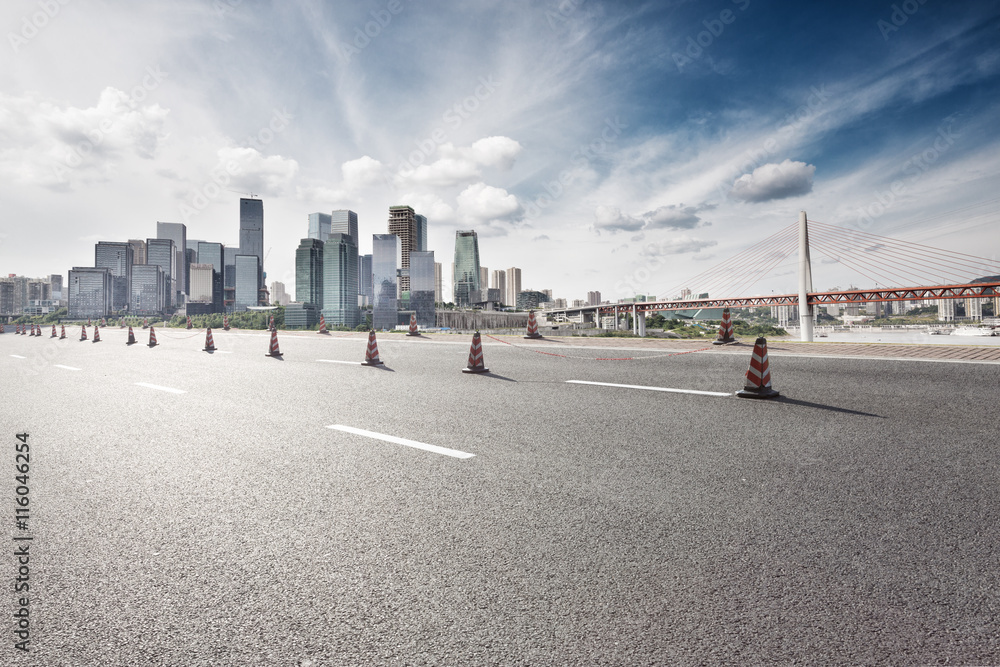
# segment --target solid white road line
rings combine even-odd
[[[14,354],[10,354],[11,357],[21,359],[26,359],[27,357]]]
[[[474,454],[397,437],[341,425],[329,425],[328,428],[398,444],[448,456],[464,459],[470,458],[475,456]]]
[[[57,364],[54,364],[54,367],[74,371],[79,371],[82,369],[69,366]]]
[[[567,383],[581,384],[634,389],[678,393],[723,397],[733,396],[733,393],[714,392],[695,390],[670,388],[642,386],[584,381],[568,380]]]
[[[333,363],[345,364],[354,365],[362,365],[362,362],[347,361],[333,360],[321,359],[317,359],[316,362]]]
[[[137,381],[136,385],[158,390],[179,394],[188,393],[184,390],[183,390],[157,385],[148,383],[138,382]]]

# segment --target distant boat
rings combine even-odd
[[[994,334],[992,329],[981,327],[957,327],[950,335],[965,336],[993,336]]]

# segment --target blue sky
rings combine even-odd
[[[795,221],[801,209],[822,222],[994,258],[1000,250],[997,210],[1000,205],[1000,9],[995,2],[766,2],[759,0],[630,3],[593,1],[474,3],[403,0],[360,2],[198,0],[134,3],[87,0],[16,1],[2,4],[0,59],[0,272],[42,275],[93,263],[93,242],[154,236],[156,220],[187,223],[189,238],[236,243],[239,192],[254,192],[264,200],[268,279],[294,284],[294,253],[310,212],[349,208],[359,212],[362,252],[370,252],[372,233],[385,233],[388,206],[407,203],[430,218],[430,248],[449,266],[457,228],[478,230],[483,264],[492,269],[521,266],[524,288],[549,289],[571,301],[599,289],[607,299],[646,293],[666,297],[689,279]],[[867,285],[863,277],[836,263],[815,262],[816,287]],[[752,293],[795,292],[793,261],[789,260],[748,290]]]

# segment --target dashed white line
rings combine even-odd
[[[14,354],[10,354],[11,357],[21,359],[26,359],[27,357]]]
[[[148,383],[138,382],[137,381],[136,385],[158,390],[164,391],[172,393],[181,394],[186,393],[186,391],[178,389],[157,385]]]
[[[54,364],[54,367],[74,371],[79,371],[82,369],[78,368],[59,364]]]
[[[462,459],[474,457],[475,455],[470,453],[415,441],[347,426],[339,425],[329,425],[327,428],[381,440],[444,455]]]
[[[317,359],[316,362],[333,363],[345,364],[352,365],[362,365],[362,362],[345,361],[337,360]]]
[[[732,396],[732,393],[715,392],[696,390],[631,385],[584,381],[568,380],[567,383],[569,383],[624,388],[676,393],[690,394],[723,397]]]

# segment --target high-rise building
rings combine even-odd
[[[482,293],[479,300],[486,300],[486,292],[489,287],[489,268],[482,266],[480,268],[480,288]]]
[[[509,306],[516,306],[518,295],[521,291],[521,268],[512,267],[506,270],[506,295],[504,299],[504,303]]]
[[[442,263],[438,262],[435,262],[435,303],[443,303]]]
[[[128,310],[131,299],[131,283],[134,253],[133,245],[126,242],[101,242],[95,244],[95,267],[110,269],[112,276],[112,291],[111,310],[116,312]]]
[[[477,233],[473,230],[461,231],[456,231],[455,254],[454,298],[456,306],[467,306],[481,300],[481,279],[478,240]]]
[[[372,254],[367,254],[359,257],[359,295],[361,296],[364,305],[371,305],[374,296],[372,273]]]
[[[272,281],[270,290],[272,303],[277,304],[281,306],[285,306],[289,304],[291,300],[286,291],[285,283],[278,281]]]
[[[401,206],[391,206],[389,210],[388,233],[398,236],[400,249],[400,259],[399,292],[408,292],[410,288],[409,273],[410,264],[409,260],[410,252],[414,249],[417,241],[416,214],[410,206]]]
[[[492,278],[490,288],[499,290],[499,295],[497,300],[509,306],[513,306],[513,304],[507,302],[506,281],[506,271],[502,270],[494,270],[492,273]]]
[[[213,303],[214,291],[214,277],[215,273],[212,264],[204,263],[195,263],[190,266],[189,274],[190,278],[188,301],[203,304],[209,304]]]
[[[596,305],[600,305],[601,301],[601,293],[598,291],[589,291],[587,294],[587,305],[592,306]]]
[[[63,286],[63,276],[60,274],[51,274],[49,280],[51,287],[51,298],[55,301],[64,301]]]
[[[306,238],[301,240],[296,252],[296,282],[295,286],[296,302],[316,305],[317,309],[322,309],[324,305],[324,270],[323,266],[324,258],[324,242],[314,238]]]
[[[158,265],[150,264],[148,265],[135,265],[133,269],[130,311],[132,315],[141,316],[156,315],[162,313],[165,308],[166,287],[167,283],[163,270]]]
[[[171,274],[171,278],[174,282],[173,289],[176,293],[173,297],[173,302],[178,304],[182,302],[180,293],[187,294],[187,256],[186,225],[182,223],[157,222],[157,239],[171,239],[174,244],[174,249],[178,256],[175,260],[176,271]]]
[[[146,245],[145,241],[138,239],[131,239],[127,242],[133,246],[133,264],[143,265],[147,263],[146,258]]]
[[[166,289],[164,308],[170,309],[174,304],[174,298],[177,291],[176,286],[176,277],[179,258],[174,241],[168,238],[151,238],[146,240],[147,265],[157,265],[163,270]]]
[[[236,272],[234,307],[235,312],[245,311],[249,307],[258,305],[259,296],[260,260],[256,255],[249,255],[237,254],[235,260],[235,274]]]
[[[418,325],[422,327],[436,327],[435,292],[435,264],[433,251],[412,251],[410,255],[410,295],[409,308],[415,312]]]
[[[0,278],[0,315],[7,316],[15,314],[15,285],[14,281],[8,278]]]
[[[200,241],[197,246],[199,263],[211,265],[213,270],[213,293],[212,302],[214,307],[212,312],[222,312],[224,307],[225,248],[222,243]]]
[[[319,240],[325,243],[331,231],[331,215],[317,212],[308,215],[308,231],[307,238]]]
[[[352,328],[357,327],[360,322],[360,311],[358,307],[358,256],[357,247],[348,234],[331,232],[323,248],[323,314],[330,325]]]
[[[397,323],[397,271],[400,261],[401,245],[399,237],[392,234],[374,234],[373,239],[372,268],[373,278],[373,328],[379,330],[394,329]]]
[[[258,257],[258,278],[257,283],[258,289],[264,286],[263,278],[264,246],[263,235],[264,217],[262,199],[240,198],[240,222],[239,255],[254,255]],[[255,303],[250,305],[257,305],[257,299]],[[246,259],[243,263],[246,267]]]
[[[224,264],[223,279],[224,301],[225,307],[227,311],[231,310],[235,300],[235,283],[236,279],[235,260],[236,255],[239,254],[239,248],[235,246],[224,246]]]
[[[112,274],[110,269],[93,267],[74,267],[69,273],[69,299],[68,313],[70,318],[102,318],[108,315],[111,310],[113,291]]]
[[[350,237],[352,243],[357,247],[359,246],[358,225],[358,218],[356,212],[349,210],[334,210],[330,217],[331,221],[330,234],[337,233],[344,234]]]
[[[429,250],[427,238],[427,220],[426,216],[415,214],[416,232],[416,241],[414,250],[424,252]]]

